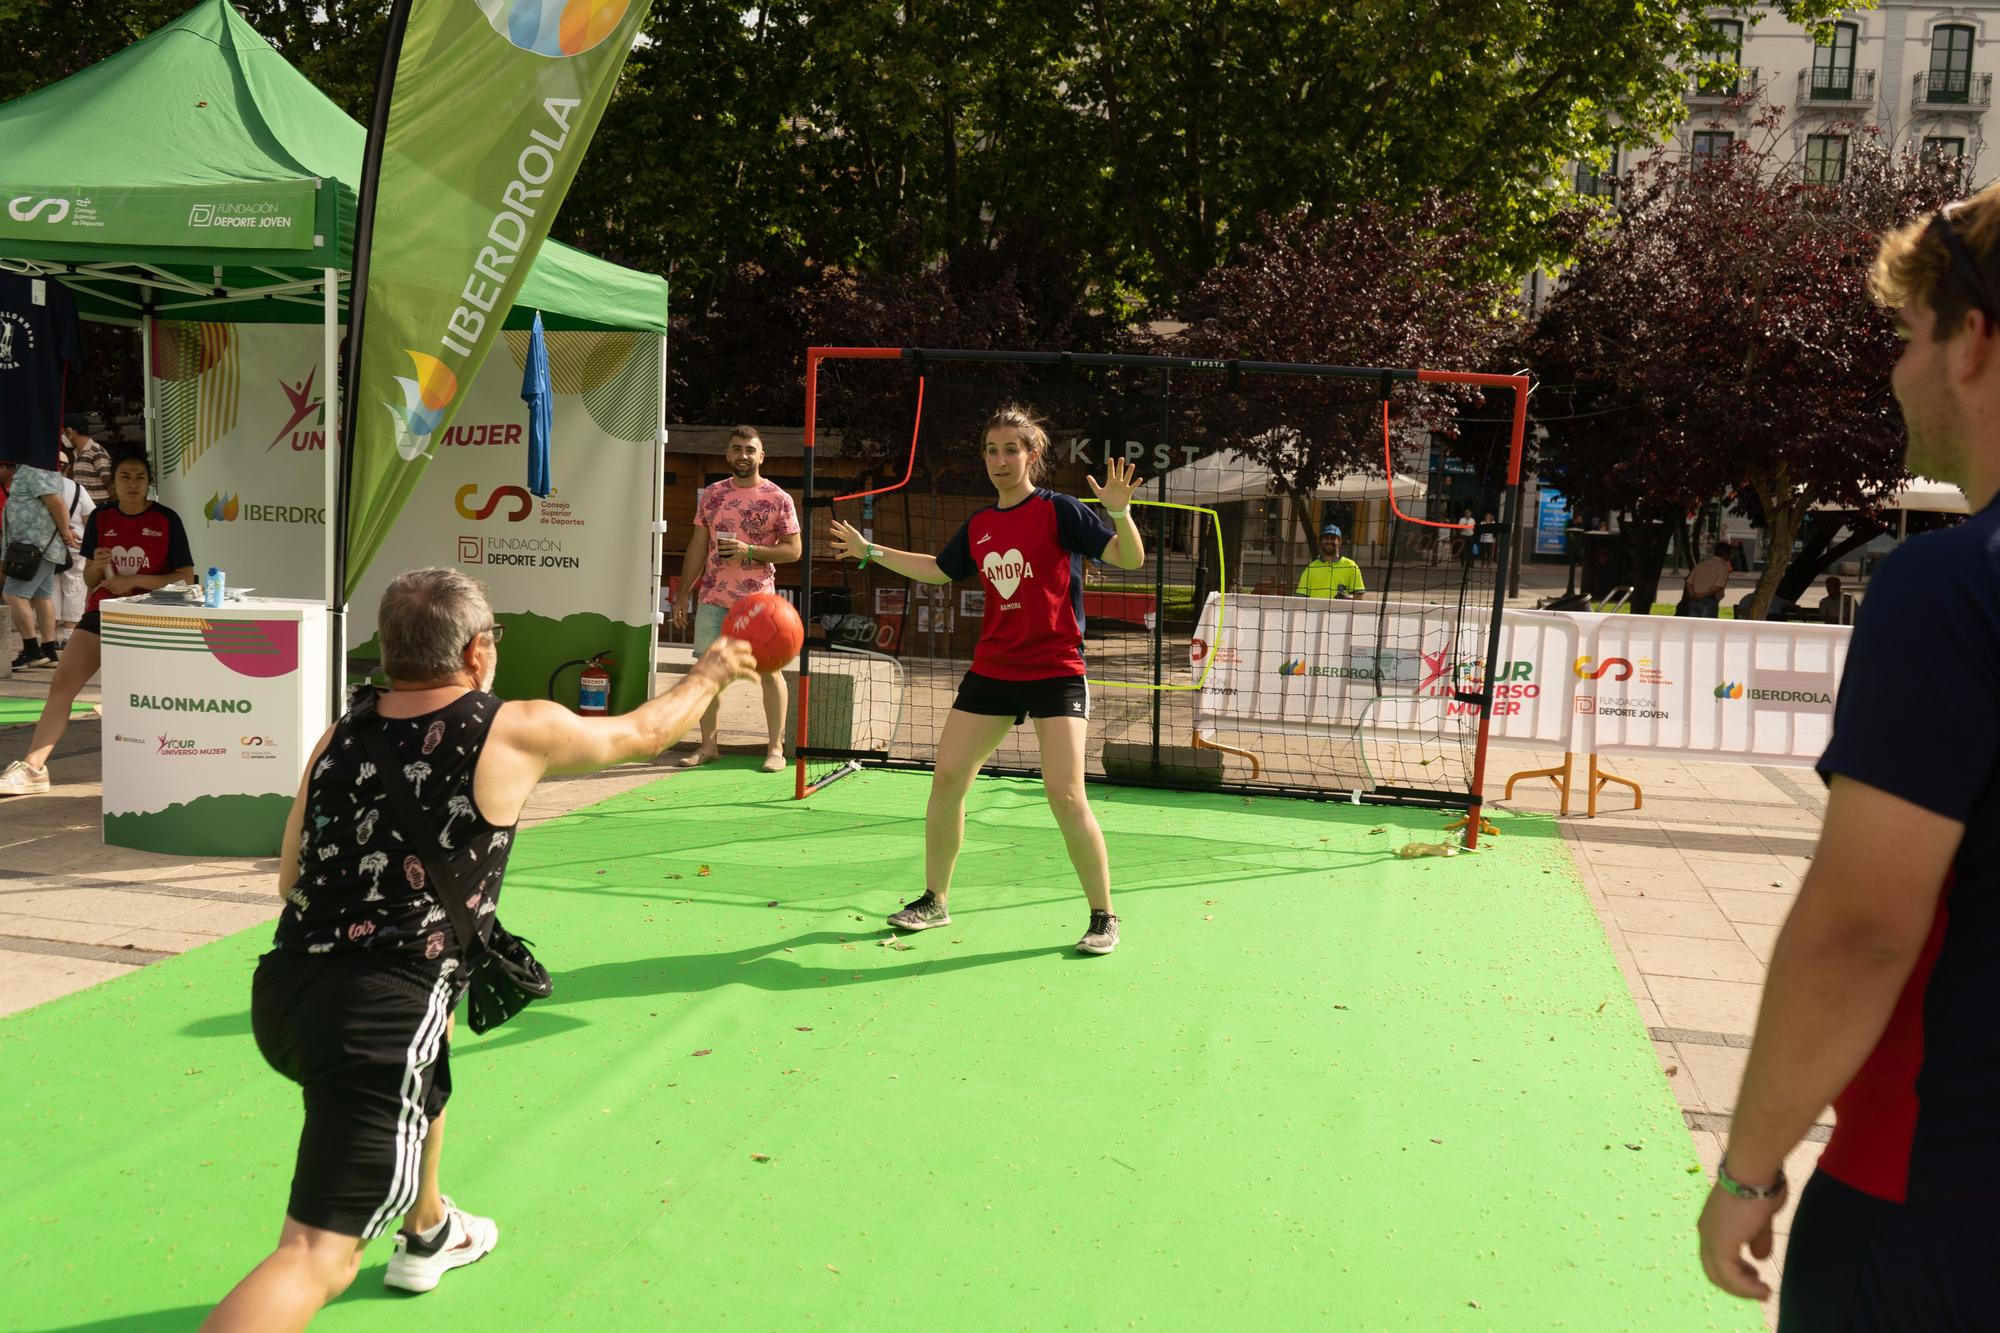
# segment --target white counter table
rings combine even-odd
[[[103,830],[106,843],[177,854],[266,856],[278,853],[284,823],[312,746],[327,724],[328,620],[322,603],[246,597],[212,609],[186,601],[174,592],[105,601],[101,607],[103,650]]]

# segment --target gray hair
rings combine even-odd
[[[378,637],[384,673],[393,680],[434,681],[456,675],[463,667],[462,653],[469,642],[494,623],[484,586],[459,570],[433,567],[405,572],[392,581],[382,595],[378,616]]]

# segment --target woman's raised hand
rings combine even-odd
[[[1085,476],[1094,494],[1109,510],[1122,510],[1128,507],[1138,486],[1136,467],[1128,460],[1115,458],[1108,461],[1106,482],[1100,486],[1096,479]]]

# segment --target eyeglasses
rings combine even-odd
[[[2000,325],[2000,304],[1993,300],[1987,282],[1950,216],[1953,205],[1934,212],[1927,230],[1937,234],[1972,295],[1974,308],[1980,311],[1991,324]]]
[[[477,632],[466,642],[465,647],[470,648],[482,634],[490,634],[496,647],[502,640],[505,628],[502,624],[494,623]]]

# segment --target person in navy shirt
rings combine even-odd
[[[1083,561],[1088,557],[1125,570],[1144,564],[1144,543],[1128,509],[1137,484],[1134,467],[1121,459],[1109,462],[1105,484],[1087,478],[1112,526],[1072,497],[1037,487],[1047,463],[1050,441],[1043,422],[1025,407],[1009,405],[992,414],[982,433],[982,455],[997,503],[973,514],[936,557],[873,545],[856,528],[836,520],[831,527],[836,555],[882,566],[919,582],[941,584],[979,577],[986,592],[981,636],[940,738],[926,817],[926,889],[887,921],[898,930],[917,931],[951,923],[946,901],[963,834],[965,797],[973,779],[1013,726],[1033,718],[1046,793],[1089,904],[1090,922],[1076,948],[1084,953],[1109,954],[1118,942],[1119,919],[1112,912],[1108,862],[1103,836],[1088,802],[1084,785],[1088,700],[1082,652]]]
[[[1881,564],[1867,589],[1838,688],[1832,737],[1818,765],[1830,792],[1817,852],[1773,951],[1757,1028],[1721,1169],[1698,1225],[1707,1276],[1727,1292],[1762,1300],[1770,1291],[1748,1259],[1772,1255],[1774,1217],[1785,1203],[1784,1161],[1830,1101],[1837,1121],[1793,1220],[1783,1276],[1780,1330],[1993,1328],[2000,1319],[1991,1270],[2000,1258],[2000,504],[2000,293],[1986,277],[2000,259],[2000,186],[1885,237],[1871,282],[1905,344],[1890,379],[1909,431],[1908,470],[1959,483],[1973,512],[1963,526],[1910,540]]]

